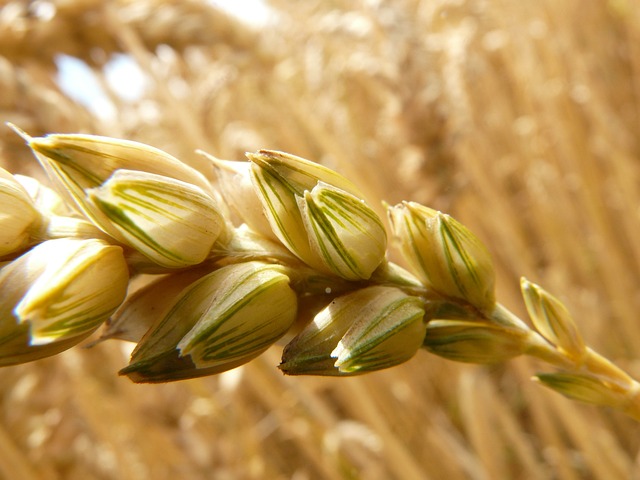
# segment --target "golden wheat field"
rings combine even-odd
[[[207,174],[207,163],[194,151],[200,148],[220,158],[243,159],[244,152],[267,148],[283,150],[323,163],[353,179],[383,213],[382,202],[413,200],[454,215],[482,239],[496,261],[498,301],[525,318],[519,283],[524,274],[566,302],[588,345],[640,379],[640,7],[634,0],[266,0],[268,19],[239,18],[204,0],[7,0],[0,2],[0,159],[14,173],[42,176],[28,147],[3,122],[12,122],[33,136],[51,133],[91,133],[141,141],[163,149]],[[533,374],[554,369],[524,357],[490,367],[456,363],[421,350],[408,364],[354,378],[286,377],[278,369],[282,347],[274,347],[247,365],[216,376],[160,385],[137,385],[116,373],[128,363],[130,344],[108,340],[91,348],[76,347],[52,358],[0,369],[0,478],[10,480],[314,479],[483,480],[505,479],[612,480],[640,479],[640,424],[619,412],[577,403],[530,381]],[[61,89],[60,55],[82,60],[100,87],[108,105],[93,110]],[[108,79],[110,60],[124,57],[136,65],[145,82],[139,96],[130,97]]]

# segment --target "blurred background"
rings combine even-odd
[[[524,318],[518,279],[523,275],[561,298],[574,315],[589,345],[640,378],[640,245],[640,10],[635,0],[304,0],[227,1],[181,0],[26,0],[0,2],[0,121],[14,123],[33,136],[63,132],[93,133],[143,141],[165,150],[209,174],[208,166],[193,151],[199,148],[221,158],[242,159],[245,152],[267,147],[286,151],[329,165],[355,181],[376,203],[414,200],[454,215],[486,242],[498,265],[498,300]],[[640,479],[639,424],[619,413],[574,403],[529,381],[532,374],[550,368],[524,358],[493,367],[456,364],[423,352],[401,367],[357,378],[285,378],[278,370],[280,348],[274,348],[246,366],[214,377],[163,385],[135,385],[115,373],[127,363],[131,345],[111,340],[89,349],[78,347],[54,358],[0,370],[0,479],[35,479],[382,479]],[[0,129],[0,162],[14,173],[42,175],[24,141],[2,125]]]

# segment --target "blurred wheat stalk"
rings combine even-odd
[[[2,121],[12,121],[31,133],[82,131],[132,138],[160,147],[199,166],[194,150],[199,147],[224,158],[239,158],[245,150],[271,147],[318,159],[357,180],[372,198],[412,199],[453,214],[485,240],[497,262],[499,298],[513,311],[524,312],[517,288],[519,275],[527,275],[564,297],[588,342],[637,378],[638,324],[638,180],[640,89],[640,14],[631,1],[601,2],[415,2],[389,3],[270,2],[282,26],[254,30],[200,2],[5,2],[0,13],[0,73]],[[0,371],[2,398],[0,473],[7,478],[209,478],[214,471],[218,478],[634,478],[639,442],[633,422],[616,413],[581,407],[529,385],[529,374],[536,369],[523,360],[495,368],[465,367],[424,355],[403,367],[362,378],[333,380],[282,378],[273,367],[279,352],[230,374],[176,385],[138,387],[112,377],[128,356],[109,344],[86,351],[75,349],[53,359]],[[145,98],[132,104],[108,90],[119,114],[113,122],[94,117],[57,88],[54,56],[62,52],[85,60],[108,91],[102,67],[113,51],[130,54],[150,79]],[[12,170],[30,173],[25,150],[7,130],[1,133],[0,153]]]

